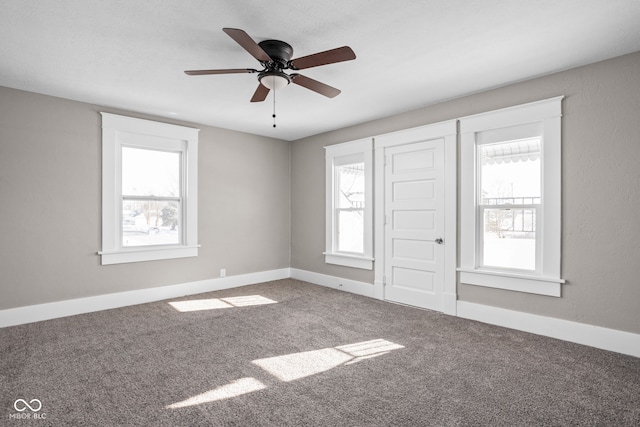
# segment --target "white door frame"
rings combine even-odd
[[[385,268],[384,240],[385,236],[384,218],[385,184],[385,169],[384,165],[385,149],[390,147],[435,139],[444,139],[444,184],[445,200],[444,213],[445,219],[444,242],[444,273],[443,281],[444,285],[443,294],[443,313],[456,316],[457,293],[456,295],[457,216],[457,120],[451,120],[377,136],[374,138],[375,160],[375,192],[374,221],[375,225],[374,250],[375,265],[374,296],[379,299],[384,299],[384,286],[383,279]]]

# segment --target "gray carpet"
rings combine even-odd
[[[380,301],[289,279],[165,301],[0,329],[0,369],[1,425],[109,426],[122,425],[161,426],[467,426],[560,425],[640,426],[640,359],[623,355]],[[35,398],[43,407],[36,413],[23,404],[37,408]]]

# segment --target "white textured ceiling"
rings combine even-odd
[[[0,85],[75,100],[284,139],[292,140],[422,107],[438,102],[640,50],[640,0],[415,0],[411,1],[365,0],[262,1],[253,0],[2,0],[0,4]],[[294,84],[276,93],[277,128],[272,128],[272,97],[261,103],[249,103],[258,83],[255,74],[185,76],[184,69],[260,68],[259,63],[222,31],[222,27],[242,28],[257,42],[266,39],[284,40],[294,47],[294,58],[346,45],[355,50],[357,60],[304,70],[299,73],[343,90],[337,98],[329,99]]]

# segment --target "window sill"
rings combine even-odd
[[[110,251],[97,252],[101,257],[101,265],[105,265],[146,261],[170,259],[177,258],[194,257],[198,256],[199,245],[191,247],[168,247],[136,249],[127,249],[119,251],[109,252]]]
[[[343,254],[334,253],[330,253],[324,252],[325,258],[325,263],[338,265],[369,270],[373,270],[373,258],[364,256]]]
[[[565,282],[564,279],[525,275],[485,270],[481,270],[458,268],[460,275],[460,283],[465,284],[495,288],[555,297],[561,297],[561,285]]]

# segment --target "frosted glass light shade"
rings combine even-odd
[[[267,75],[263,76],[260,80],[261,84],[271,90],[278,90],[284,87],[289,84],[289,80],[283,76],[272,74],[273,75]]]

